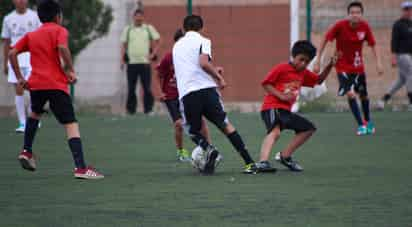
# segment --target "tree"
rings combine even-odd
[[[108,33],[113,17],[112,12],[114,11],[110,5],[106,5],[100,0],[59,0],[63,11],[63,24],[70,32],[69,44],[74,58],[93,41],[104,36]],[[4,16],[13,10],[12,0],[1,0],[0,9],[0,19],[2,22]],[[43,0],[29,0],[29,4],[31,8],[35,8],[36,2],[39,2]]]

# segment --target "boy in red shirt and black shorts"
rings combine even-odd
[[[32,112],[26,123],[24,138],[24,147],[18,158],[23,168],[30,171],[34,171],[37,168],[32,150],[32,146],[40,118],[44,112],[43,107],[49,101],[50,108],[58,121],[64,125],[68,139],[68,144],[72,153],[75,165],[74,177],[84,179],[100,179],[105,177],[91,167],[86,166],[83,155],[82,146],[78,124],[75,116],[71,98],[68,92],[68,84],[76,82],[76,76],[73,67],[70,51],[68,47],[68,31],[60,25],[62,21],[62,13],[60,5],[54,1],[50,0],[45,0],[38,7],[38,14],[43,25],[36,30],[27,34],[14,46],[9,55],[10,62],[18,80],[18,83],[30,91]],[[32,73],[28,81],[24,79],[18,65],[17,54],[27,51],[31,53],[31,57]],[[66,74],[63,70],[60,61],[61,56],[68,70]]]
[[[291,112],[291,108],[297,97],[302,86],[312,87],[323,82],[327,77],[336,61],[336,57],[333,57],[322,73],[318,75],[306,69],[308,65],[316,55],[316,48],[308,41],[297,41],[292,48],[292,60],[288,63],[282,63],[277,65],[273,68],[262,82],[262,86],[266,92],[261,110],[261,116],[267,130],[267,134],[262,143],[261,149],[260,160],[256,165],[258,172],[274,171],[276,169],[271,166],[269,159],[272,148],[274,144],[280,136],[281,131],[287,129],[295,131],[296,135],[285,149],[281,152],[277,153],[276,158],[279,162],[291,170],[296,172],[303,171],[303,168],[291,158],[294,151],[309,139],[316,129],[312,122],[296,114]]]
[[[173,121],[175,130],[175,141],[177,149],[177,159],[184,162],[187,161],[191,161],[191,157],[189,152],[183,148],[183,122],[179,105],[179,98],[173,64],[173,59],[172,52],[167,52],[156,68],[157,69],[159,82],[162,92],[160,96],[160,100],[164,102],[167,108],[172,121]],[[202,127],[201,132],[210,143],[210,139],[207,125],[205,120],[202,118]],[[174,41],[176,42],[185,35],[182,30],[178,29],[174,35]]]
[[[362,19],[363,10],[363,6],[361,2],[356,1],[349,4],[347,10],[349,18],[338,21],[329,29],[321,43],[317,60],[315,64],[314,71],[319,73],[320,64],[320,60],[327,43],[336,40],[336,51],[340,56],[336,66],[336,70],[338,75],[339,85],[338,95],[341,96],[347,95],[350,108],[358,124],[357,135],[362,135],[373,134],[375,131],[375,127],[371,120],[369,107],[370,105],[368,95],[365,71],[364,68],[362,51],[365,40],[371,48],[374,55],[377,61],[377,70],[379,74],[383,74],[382,66],[377,51],[375,38],[368,23]],[[356,98],[356,94],[359,95],[364,116],[364,121],[363,121]]]

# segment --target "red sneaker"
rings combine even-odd
[[[25,150],[24,150],[19,154],[18,159],[23,169],[25,169],[31,171],[35,171],[36,167],[36,165],[34,157],[32,153],[28,152]]]
[[[89,167],[82,169],[75,168],[74,174],[75,178],[82,179],[100,179],[104,178],[104,175],[98,172],[92,167],[89,166]]]

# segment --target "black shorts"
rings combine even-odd
[[[180,111],[179,104],[179,100],[177,99],[172,99],[170,100],[165,100],[164,102],[168,110],[170,116],[173,122],[175,122],[180,119],[182,118]]]
[[[278,124],[281,130],[287,129],[295,131],[297,133],[316,130],[314,124],[305,118],[289,111],[282,109],[270,109],[261,112],[261,117],[266,127],[268,135]]]
[[[339,85],[338,96],[342,96],[346,95],[346,93],[352,90],[353,90],[358,94],[361,96],[368,96],[367,87],[366,77],[365,74],[356,74],[339,73],[338,76]]]
[[[74,110],[72,103],[71,97],[66,93],[60,90],[38,90],[34,91],[30,91],[31,105],[32,111],[37,114],[41,114],[45,112],[43,108],[47,101],[48,102],[51,110],[56,118],[61,124],[65,124],[72,123],[77,121],[75,117]]]
[[[227,126],[228,121],[227,116],[220,98],[220,94],[217,92],[216,88],[208,88],[192,92],[186,95],[182,98],[183,108],[181,108],[183,115],[185,125],[189,127],[189,133],[193,131],[198,132],[200,131],[202,123],[202,116],[203,116],[215,125],[222,130]]]

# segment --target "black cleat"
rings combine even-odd
[[[292,157],[285,158],[281,156],[279,162],[288,168],[289,168],[289,170],[296,172],[301,172],[303,171],[303,167],[300,166],[297,162],[292,159]]]
[[[208,175],[213,174],[216,166],[215,164],[219,156],[219,153],[215,147],[211,146],[208,150],[206,163],[203,171],[201,172],[204,174]]]

